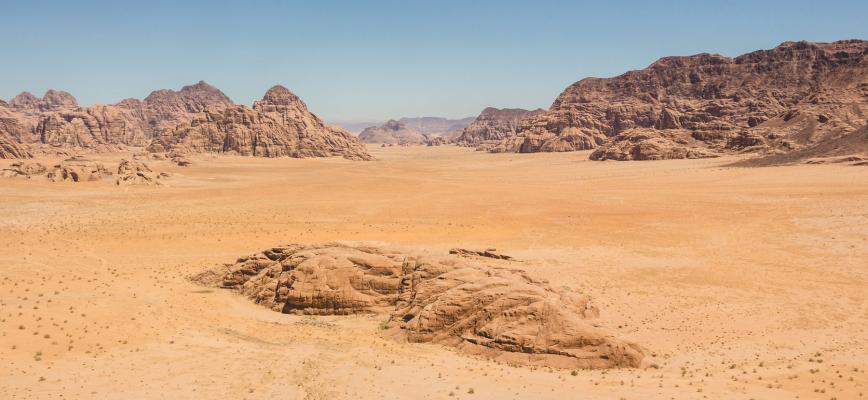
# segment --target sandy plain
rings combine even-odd
[[[155,170],[175,173],[166,187],[115,187],[111,181],[75,184],[3,179],[0,185],[0,397],[10,399],[396,399],[860,399],[868,389],[868,166],[810,165],[758,168],[727,168],[732,159],[643,162],[592,162],[586,152],[553,154],[489,154],[456,147],[370,148],[376,162],[353,162],[340,159],[264,159],[199,156],[188,169],[160,161],[148,162]],[[232,293],[195,286],[185,276],[271,246],[294,242],[313,243],[337,240],[380,242],[420,251],[445,252],[451,247],[494,248],[523,260],[519,265],[533,276],[592,295],[602,314],[598,322],[647,348],[657,368],[579,371],[513,366],[461,354],[443,346],[399,343],[381,336],[378,317],[309,317],[277,314]],[[116,163],[124,153],[98,156]]]

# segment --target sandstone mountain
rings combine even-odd
[[[173,151],[182,153],[193,152],[232,153],[246,156],[269,157],[320,157],[339,156],[354,160],[368,160],[372,159],[358,139],[342,129],[327,125],[309,110],[299,98],[284,87],[278,85],[270,88],[261,101],[255,102],[252,108],[242,105],[227,107],[209,107],[188,122],[163,131],[147,148],[151,152]]]
[[[546,113],[522,122],[516,136],[501,141],[492,152],[543,152],[594,149],[591,159],[635,160],[710,157],[728,153],[747,152],[765,156],[799,151],[814,154],[808,150],[856,131],[868,123],[868,41],[846,40],[830,43],[786,42],[773,49],[757,51],[732,58],[714,54],[662,58],[643,70],[629,72],[614,78],[586,78],[572,85],[561,94]]]
[[[617,337],[592,323],[598,312],[588,296],[557,289],[486,257],[437,256],[413,254],[369,246],[351,246],[335,243],[318,245],[291,245],[273,248],[212,269],[191,277],[195,281],[210,286],[231,289],[272,310],[284,313],[327,315],[370,313],[383,315],[386,331],[401,340],[444,344],[505,361],[568,368],[639,367],[644,357],[644,349]]]
[[[468,146],[478,146],[494,144],[499,141],[516,134],[521,124],[522,120],[539,115],[546,111],[539,109],[534,110],[514,109],[500,109],[489,107],[482,111],[471,124],[462,130],[460,134],[454,141],[458,144]]]
[[[381,126],[377,126],[366,128],[359,134],[359,138],[363,143],[378,144],[408,145],[423,144],[428,140],[428,136],[417,130],[409,127],[404,123],[394,120],[390,120]]]
[[[182,87],[181,91],[166,90],[166,89],[154,91],[141,102],[147,116],[147,123],[153,133],[152,137],[158,135],[162,130],[173,128],[181,123],[190,121],[195,114],[205,111],[209,107],[231,107],[233,103],[222,91],[202,81],[195,84]]]
[[[29,135],[29,131],[23,124],[20,117],[9,108],[5,102],[0,103],[0,159],[30,158],[32,156],[24,144],[23,145],[21,140]]]
[[[183,87],[180,91],[162,90],[152,92],[145,100],[127,99],[113,105],[96,105],[89,107],[79,107],[74,97],[67,92],[48,90],[41,100],[27,91],[11,99],[6,107],[0,104],[0,137],[12,137],[20,147],[28,147],[33,150],[83,148],[92,151],[114,150],[122,146],[145,146],[162,130],[192,119],[194,115],[209,107],[225,107],[233,104],[221,91],[203,82]]]

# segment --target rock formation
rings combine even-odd
[[[4,102],[0,107],[0,159],[7,159],[30,158],[31,154],[28,150],[26,145],[22,143],[22,138],[29,134],[27,130],[16,115],[8,108]]]
[[[354,160],[372,160],[371,156],[357,139],[342,129],[326,125],[318,117],[311,113],[300,99],[283,86],[273,86],[261,100],[254,103],[253,108],[241,105],[218,109],[210,107],[189,122],[165,131],[148,146],[148,150],[154,152],[176,151],[181,153],[192,152],[233,153],[245,156],[272,157],[319,157],[340,156]]]
[[[168,177],[167,173],[156,173],[144,163],[138,161],[122,159],[118,167],[117,174],[116,185],[120,186],[137,185],[161,185],[160,180]]]
[[[155,136],[165,129],[170,129],[182,123],[191,121],[195,114],[203,112],[209,108],[223,108],[235,105],[222,91],[202,81],[195,84],[182,87],[181,91],[175,91],[166,89],[154,91],[141,102],[147,117],[147,123],[153,134],[149,139]]]
[[[567,88],[555,101],[547,112],[522,122],[516,136],[502,140],[491,150],[513,152],[565,151],[596,149],[591,157],[598,160],[611,159],[620,160],[703,157],[736,152],[751,152],[767,155],[804,151],[857,130],[868,124],[868,41],[847,40],[830,43],[786,42],[773,49],[757,51],[733,58],[712,54],[662,58],[643,70],[629,72],[614,78],[586,78]]]
[[[545,112],[541,109],[534,110],[514,109],[500,109],[489,107],[482,111],[471,124],[462,130],[460,135],[455,140],[456,144],[468,146],[485,146],[495,144],[499,141],[515,135],[521,123],[524,119],[536,116]]]
[[[101,180],[104,176],[111,175],[111,172],[101,163],[81,157],[73,157],[60,162],[47,172],[46,177],[53,182],[61,182],[65,181],[72,182],[79,182],[96,181]]]
[[[203,82],[183,87],[180,91],[160,90],[151,93],[145,100],[127,99],[113,105],[96,105],[89,107],[79,107],[74,97],[67,92],[48,90],[41,100],[27,91],[10,100],[6,107],[0,104],[0,125],[7,125],[2,121],[14,119],[23,130],[12,136],[14,141],[35,151],[47,151],[51,149],[83,148],[92,151],[113,151],[125,146],[145,146],[162,130],[190,120],[198,113],[209,107],[217,108],[229,106],[231,102],[222,92]],[[0,126],[0,136],[4,129]]]
[[[44,165],[40,163],[19,161],[11,164],[8,168],[0,169],[0,176],[9,178],[20,177],[29,179],[35,176],[45,176],[49,169]]]
[[[381,126],[369,127],[365,129],[359,134],[359,138],[363,143],[378,144],[417,145],[424,144],[428,138],[424,134],[414,129],[408,128],[405,124],[395,120],[390,120]]]
[[[587,296],[554,289],[546,283],[535,280],[518,270],[492,264],[498,261],[448,256],[416,255],[367,246],[350,246],[339,244],[319,245],[290,245],[269,249],[193,276],[193,280],[206,285],[231,289],[274,311],[289,313],[321,315],[338,315],[358,313],[376,313],[388,318],[384,325],[391,334],[408,341],[439,343],[508,361],[571,368],[639,367],[645,353],[640,347],[615,337],[593,324],[592,319],[599,314]]]

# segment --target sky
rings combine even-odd
[[[128,97],[142,98],[155,89],[174,88],[204,80],[221,89],[235,102],[249,105],[274,84],[282,84],[301,97],[316,114],[331,122],[381,121],[391,118],[422,116],[472,117],[486,107],[547,108],[564,88],[585,76],[607,77],[646,67],[659,57],[707,52],[730,56],[773,47],[787,40],[831,41],[850,38],[868,39],[868,1],[606,1],[308,1],[20,1],[0,0],[0,27],[5,35],[0,53],[0,98],[7,100],[25,90],[40,96],[49,88],[70,91],[82,105],[113,103]]]

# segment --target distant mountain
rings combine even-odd
[[[368,127],[359,134],[359,138],[363,143],[376,144],[409,145],[417,145],[427,143],[428,139],[427,135],[413,128],[409,127],[404,123],[396,120],[390,120],[380,126]]]
[[[447,134],[459,132],[473,121],[475,117],[470,117],[459,119],[453,119],[438,117],[405,117],[394,121],[404,124],[406,127],[427,135],[442,136]],[[386,121],[336,121],[331,123],[354,133],[358,134],[367,128],[385,125]]]
[[[452,119],[437,117],[416,117],[410,118],[404,117],[397,121],[404,124],[408,127],[427,135],[440,136],[454,132],[460,131],[474,121],[475,117],[468,117],[460,119]]]

